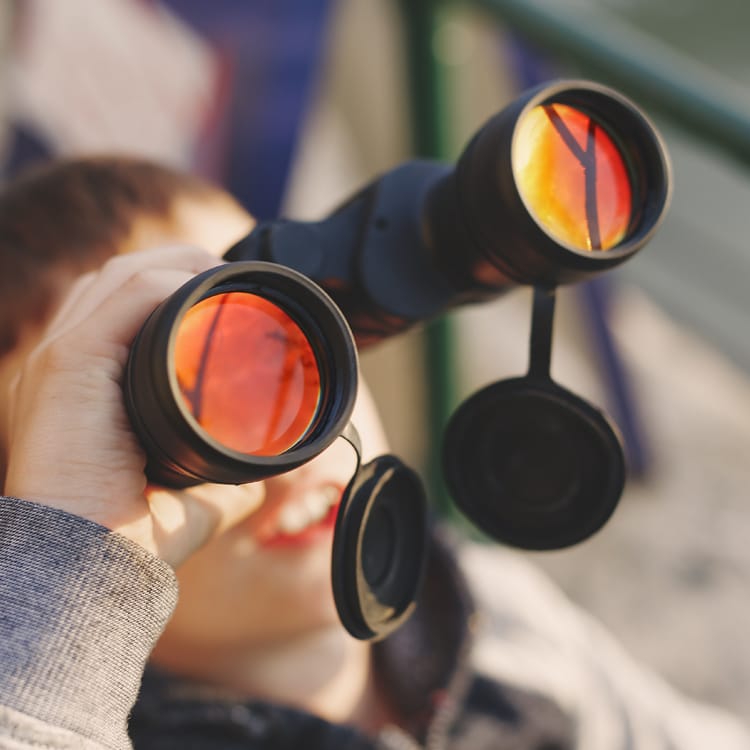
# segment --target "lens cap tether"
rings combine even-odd
[[[483,531],[505,544],[532,550],[559,549],[581,541],[600,529],[614,511],[624,486],[625,462],[619,439],[606,417],[590,404],[550,380],[549,367],[555,292],[535,289],[529,372],[523,377],[497,382],[475,393],[455,412],[445,432],[443,462],[446,480],[458,508]]]
[[[400,626],[412,613],[421,583],[426,559],[427,529],[427,504],[423,486],[417,474],[393,455],[383,455],[359,467],[344,493],[335,528],[332,561],[332,580],[334,596],[341,621],[351,635],[359,639],[381,639]],[[344,434],[359,453],[357,438]]]

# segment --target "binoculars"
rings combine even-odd
[[[232,262],[197,276],[160,305],[147,320],[132,345],[124,382],[125,401],[133,427],[147,453],[150,480],[175,487],[204,482],[246,483],[286,472],[314,458],[340,436],[359,446],[350,420],[357,391],[357,351],[457,306],[490,300],[520,284],[535,287],[528,373],[493,384],[472,395],[452,416],[443,439],[443,465],[447,484],[459,509],[483,531],[499,541],[529,549],[553,549],[576,543],[599,529],[615,509],[625,481],[624,459],[616,431],[600,411],[553,381],[549,372],[555,287],[591,278],[628,260],[653,236],[665,212],[671,195],[670,165],[661,137],[641,111],[619,93],[593,82],[560,81],[528,91],[487,122],[470,141],[454,167],[427,161],[409,161],[369,183],[330,215],[317,223],[280,220],[261,223],[223,256]],[[425,559],[427,502],[417,474],[391,455],[359,467],[342,499],[335,528],[332,572],[335,598],[344,624],[358,638],[383,637],[410,613]]]

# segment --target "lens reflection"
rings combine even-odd
[[[555,240],[581,250],[607,250],[621,242],[627,235],[632,214],[633,189],[623,156],[607,132],[590,116],[572,107],[558,103],[538,106],[529,111],[519,123],[514,146],[513,162],[517,184],[524,201],[537,220]]]
[[[291,448],[305,436],[317,414],[321,393],[320,372],[310,343],[299,327],[285,311],[265,298],[244,292],[229,292],[212,296],[197,303],[183,317],[176,335],[174,361],[177,379],[186,406],[204,430],[224,446],[246,454],[264,456],[277,455]]]

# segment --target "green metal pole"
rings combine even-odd
[[[750,167],[750,93],[666,44],[589,3],[562,4],[553,0],[456,0],[453,5],[466,4],[482,8],[544,50],[583,66],[636,100],[639,104],[665,116],[677,126],[720,147],[730,155]]]
[[[439,63],[434,54],[433,42],[439,23],[439,16],[442,5],[441,0],[402,0],[399,4],[403,15],[403,28],[408,68],[412,147],[417,156],[427,158],[442,158],[448,149],[448,134],[445,129],[446,93]]]
[[[450,150],[445,82],[440,63],[435,56],[433,41],[439,24],[442,4],[439,0],[403,0],[399,3],[403,16],[403,28],[408,66],[413,152],[421,158],[446,158]],[[452,333],[450,320],[444,317],[428,325],[425,332],[425,350],[428,396],[428,481],[431,495],[441,515],[452,515],[454,511],[442,478],[440,451],[442,435],[456,400],[456,377],[452,354]]]

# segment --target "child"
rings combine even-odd
[[[143,454],[124,414],[120,381],[130,342],[150,311],[193,275],[220,262],[218,256],[252,227],[252,219],[222,191],[156,165],[120,159],[94,159],[57,164],[10,187],[0,199],[0,261],[5,269],[2,318],[7,350],[0,364],[0,414],[6,413],[7,466],[0,518],[0,748],[178,748],[546,748],[750,748],[750,736],[736,721],[686,701],[630,662],[611,640],[518,558],[497,548],[462,547],[460,571],[453,551],[436,537],[420,602],[414,617],[400,630],[374,646],[349,637],[338,621],[330,586],[331,528],[320,521],[354,471],[352,451],[342,440],[296,471],[246,486],[206,485],[180,490],[146,487]],[[353,414],[367,458],[387,450],[383,432],[364,388]],[[464,572],[481,601],[476,609]]]

